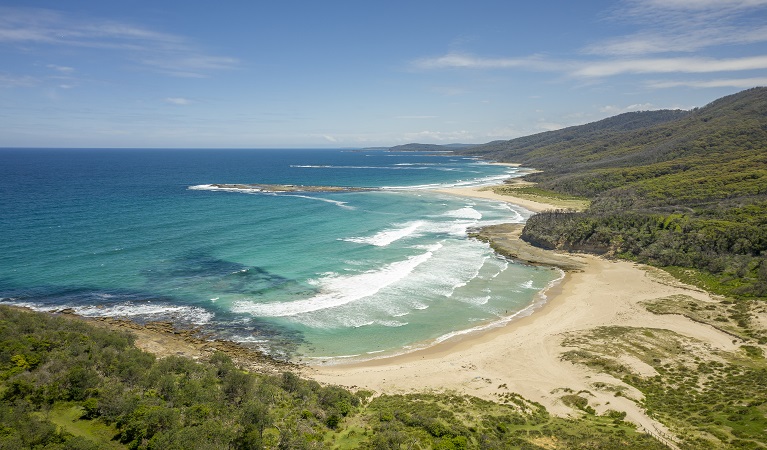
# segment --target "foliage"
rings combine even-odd
[[[0,449],[79,449],[114,448],[147,449],[376,448],[492,449],[497,448],[634,448],[659,449],[663,447],[650,436],[639,433],[619,415],[589,416],[577,421],[550,416],[543,407],[508,392],[498,403],[456,394],[381,395],[370,400],[371,392],[354,393],[338,386],[323,386],[288,372],[278,376],[250,373],[238,369],[227,355],[218,352],[205,362],[171,356],[160,360],[135,348],[130,335],[95,327],[78,320],[0,306]]]
[[[585,196],[593,201],[585,212],[553,211],[531,217],[523,231],[522,238],[539,246],[610,254],[660,266],[695,270],[693,281],[715,292],[739,298],[767,298],[767,88],[755,88],[714,101],[705,107],[689,112],[660,111],[623,115],[586,125],[472,148],[466,152],[535,167],[544,171],[526,176],[526,180],[537,182],[537,189],[551,190],[564,195]]]

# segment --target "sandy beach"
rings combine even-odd
[[[590,255],[569,255],[582,264],[583,270],[568,272],[561,282],[546,293],[548,301],[530,315],[510,322],[505,326],[459,337],[422,350],[399,356],[349,364],[308,367],[302,371],[304,375],[325,383],[369,389],[381,393],[402,393],[429,390],[450,390],[493,400],[505,392],[514,392],[542,404],[552,413],[563,415],[574,414],[573,410],[560,402],[561,389],[588,390],[595,396],[589,402],[598,411],[613,409],[626,411],[628,419],[650,430],[666,432],[665,428],[645,415],[632,400],[593,389],[597,381],[626,386],[633,398],[641,398],[641,394],[616,379],[560,359],[560,355],[569,349],[560,345],[566,333],[610,325],[663,328],[700,340],[714,348],[730,351],[737,349],[732,337],[710,326],[676,315],[656,315],[647,311],[639,302],[678,294],[684,294],[705,301],[713,301],[706,292],[662,278],[657,269],[622,261],[616,262]],[[547,209],[549,205],[533,204],[485,190],[462,188],[444,192],[512,202],[533,210]],[[626,364],[641,374],[649,367],[639,361],[625,360]]]
[[[540,212],[545,210],[556,209],[556,205],[505,195],[498,194],[487,188],[467,187],[449,188],[436,190],[436,192],[465,197],[479,198],[489,200],[493,200],[509,202],[525,208],[533,212]]]

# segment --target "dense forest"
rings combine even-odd
[[[592,204],[585,212],[551,211],[532,216],[523,232],[523,239],[541,247],[593,252],[626,258],[663,267],[675,274],[715,292],[742,298],[767,298],[767,88],[754,88],[723,98],[691,111],[655,111],[627,113],[594,123],[507,141],[498,141],[468,149],[461,153],[523,164],[543,171],[524,177],[542,189],[590,199]]]

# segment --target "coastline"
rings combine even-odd
[[[606,326],[662,328],[700,340],[716,349],[734,351],[738,348],[731,336],[713,327],[676,315],[655,315],[642,306],[643,301],[683,294],[705,301],[714,301],[710,294],[682,284],[664,282],[657,269],[625,261],[612,261],[594,255],[566,254],[567,258],[576,262],[581,270],[565,272],[564,278],[544,293],[547,299],[531,313],[477,332],[465,333],[423,349],[399,355],[360,362],[306,366],[301,371],[302,375],[323,383],[366,389],[385,394],[396,394],[427,391],[453,391],[496,401],[505,393],[513,392],[543,405],[553,414],[567,416],[575,412],[561,402],[562,390],[586,391],[594,395],[588,403],[601,413],[609,409],[627,411],[627,419],[647,429],[670,434],[660,423],[648,417],[632,398],[641,399],[641,393],[618,379],[563,360],[559,357],[569,349],[561,345],[566,334]],[[510,202],[538,212],[552,206],[501,195],[479,188],[440,189],[444,193]],[[624,386],[628,396],[615,397],[614,392],[595,390],[594,383]],[[626,360],[626,364],[639,373],[647,370],[641,361]],[[544,253],[559,254],[551,251],[540,250]]]
[[[194,332],[177,331],[170,323],[137,324],[122,320],[81,318],[62,311],[58,313],[102,326],[134,333],[137,347],[159,356],[177,355],[203,360],[216,351],[225,351],[244,369],[268,373],[291,371],[322,383],[371,390],[378,394],[394,394],[430,391],[453,391],[495,401],[512,392],[543,405],[552,414],[563,416],[578,414],[560,400],[564,390],[590,392],[589,405],[601,414],[609,408],[627,412],[626,419],[648,429],[670,434],[662,425],[647,416],[633,399],[641,399],[641,394],[632,387],[608,375],[562,360],[561,355],[570,349],[561,345],[567,334],[607,326],[662,328],[700,340],[715,349],[735,351],[738,347],[732,336],[715,328],[679,315],[655,315],[642,306],[641,302],[683,293],[703,301],[715,301],[708,293],[677,283],[670,284],[656,275],[660,270],[624,261],[612,261],[593,255],[569,254],[537,249],[538,257],[558,255],[576,263],[579,268],[564,272],[563,278],[545,291],[541,301],[513,317],[465,332],[457,333],[448,339],[412,352],[364,361],[335,362],[331,365],[300,365],[280,362],[229,342],[204,340],[194,336]],[[510,202],[539,212],[553,206],[536,202],[532,205],[515,197],[497,194],[485,188],[453,188],[438,191],[443,193]],[[626,396],[616,397],[613,392],[594,388],[596,382],[625,388]],[[647,367],[639,360],[621,361],[638,373],[647,373]],[[515,231],[499,230],[508,234],[509,241],[519,243],[517,225]]]

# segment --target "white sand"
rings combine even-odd
[[[465,197],[469,197],[508,202],[525,208],[533,212],[540,212],[545,210],[556,209],[555,205],[529,200],[507,195],[498,194],[489,189],[473,187],[465,187],[461,188],[450,188],[435,190],[438,192]]]

